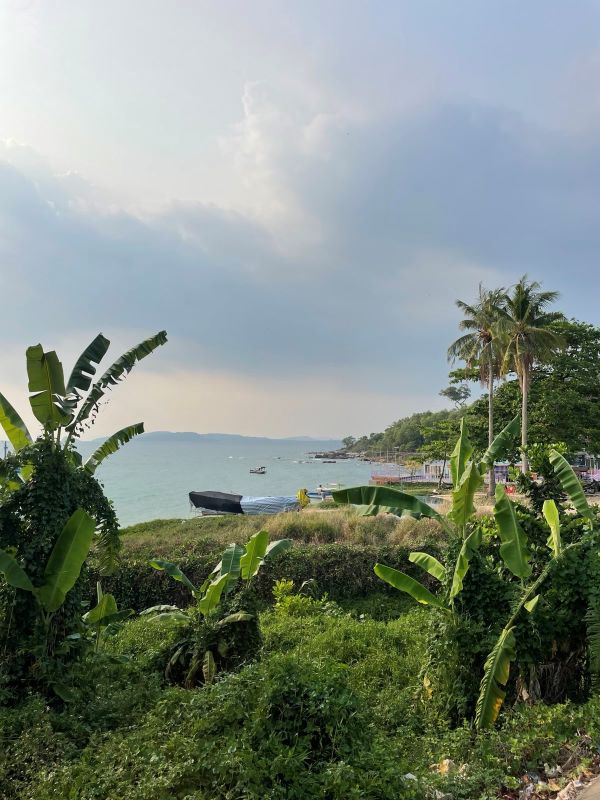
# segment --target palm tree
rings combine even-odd
[[[564,346],[563,338],[551,328],[552,324],[564,318],[562,313],[546,310],[560,297],[557,291],[541,291],[541,284],[535,281],[529,282],[525,274],[512,289],[512,293],[507,297],[506,308],[501,323],[504,337],[502,368],[502,374],[512,371],[516,372],[521,392],[522,403],[521,426],[522,471],[527,472],[529,468],[526,450],[528,439],[528,398],[532,368],[537,363],[543,363],[558,349]]]
[[[472,305],[459,300],[455,303],[465,316],[458,325],[460,329],[467,332],[448,347],[448,358],[452,363],[458,359],[465,361],[468,367],[478,365],[481,384],[488,387],[488,440],[490,445],[494,438],[494,425],[493,402],[494,380],[499,375],[502,349],[500,341],[500,321],[504,314],[504,307],[508,299],[504,289],[486,290],[480,283],[478,300]],[[495,475],[493,465],[489,473],[489,496],[495,495]]]

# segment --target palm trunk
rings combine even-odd
[[[528,401],[529,379],[529,369],[525,366],[522,373],[521,387],[522,395],[522,408],[521,431],[522,465],[522,472],[526,474],[529,470],[529,464],[525,448],[527,447],[528,433]]]
[[[494,439],[494,426],[493,399],[494,377],[492,360],[490,360],[488,379],[488,443],[490,447]],[[496,488],[494,463],[492,463],[489,473],[489,478],[488,493],[490,497],[494,497]]]

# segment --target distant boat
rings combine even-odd
[[[261,467],[252,468],[249,470],[251,474],[258,474],[262,475],[266,474],[266,467],[264,466],[259,466]]]
[[[337,463],[336,460],[331,460],[325,459],[320,463],[329,464],[333,464]]]

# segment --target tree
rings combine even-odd
[[[502,373],[516,372],[521,393],[521,428],[522,466],[523,472],[527,472],[529,468],[526,450],[528,439],[528,401],[532,369],[537,364],[542,364],[549,360],[564,343],[563,338],[553,329],[552,325],[562,319],[563,314],[547,310],[557,300],[559,293],[554,291],[541,291],[541,284],[535,281],[529,282],[525,274],[513,288],[511,293],[506,299],[506,307],[502,317],[503,352]]]
[[[500,355],[501,351],[499,322],[503,314],[503,309],[507,300],[504,288],[493,290],[486,290],[480,283],[478,300],[471,305],[459,300],[455,303],[465,316],[458,325],[460,329],[467,332],[448,347],[448,359],[452,362],[459,360],[465,361],[468,368],[478,365],[480,382],[488,387],[488,442],[490,446],[494,438],[494,417],[493,413],[494,379],[499,373]],[[494,464],[489,469],[489,494],[494,497],[495,489]]]
[[[528,401],[528,440],[548,446],[559,441],[565,442],[571,455],[583,451],[593,454],[600,454],[600,328],[574,320],[560,320],[551,327],[564,341],[564,347],[553,352],[544,363],[535,365],[532,370]],[[494,407],[496,423],[502,427],[519,412],[521,404],[519,382],[515,379],[504,382],[495,390]],[[480,398],[469,406],[467,413],[472,440],[478,449],[484,448],[487,438],[487,404],[485,398]]]
[[[54,351],[45,352],[40,344],[29,348],[26,353],[31,409],[43,428],[35,441],[14,407],[0,393],[0,423],[15,452],[0,461],[0,549],[10,554],[35,587],[44,585],[44,568],[69,517],[79,508],[93,518],[95,549],[101,571],[107,573],[114,569],[120,544],[118,522],[113,508],[94,476],[97,465],[144,429],[141,423],[127,427],[109,437],[84,464],[74,446],[79,434],[94,422],[100,401],[108,389],[118,384],[141,359],[166,342],[166,332],[161,332],[134,347],[113,363],[92,386],[92,379],[110,344],[100,333],[83,352],[66,382],[62,365]],[[5,684],[26,689],[29,680],[40,680],[45,662],[54,670],[57,664],[51,659],[59,650],[66,659],[70,649],[78,647],[76,641],[67,639],[80,621],[83,582],[80,577],[75,582],[64,603],[53,616],[48,630],[40,631],[37,597],[21,588],[0,583],[0,644],[3,654],[0,672],[0,696]],[[43,656],[51,662],[40,661],[40,644],[45,643]],[[85,575],[85,563],[81,575]]]
[[[465,382],[459,385],[451,385],[443,389],[439,392],[440,396],[445,397],[453,402],[456,408],[461,409],[464,407],[471,394],[471,391],[469,387]]]

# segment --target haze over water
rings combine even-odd
[[[232,438],[224,440],[197,439],[180,441],[175,435],[157,439],[150,436],[133,441],[107,459],[97,470],[96,476],[104,486],[106,494],[113,501],[122,527],[156,518],[187,518],[191,515],[188,492],[212,490],[257,496],[270,495],[294,495],[300,488],[315,489],[319,484],[338,483],[348,486],[368,483],[372,465],[358,460],[337,461],[334,465],[309,459],[308,452],[330,449],[340,446],[340,442]],[[79,448],[85,459],[99,443],[81,442]],[[251,475],[249,469],[258,466],[266,466],[266,475]]]

